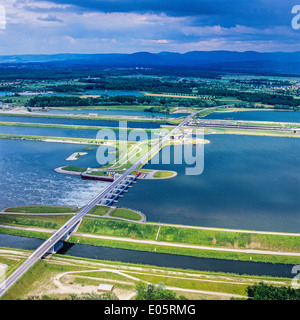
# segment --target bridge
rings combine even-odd
[[[41,258],[48,253],[54,252],[61,245],[63,240],[67,239],[70,235],[79,225],[86,214],[94,208],[97,204],[101,203],[110,206],[117,198],[122,193],[136,181],[137,177],[130,175],[141,166],[145,165],[153,155],[155,155],[168,140],[181,129],[188,124],[190,120],[200,112],[204,111],[204,109],[190,115],[176,127],[165,136],[162,139],[134,164],[122,174],[116,177],[114,181],[102,191],[85,206],[81,210],[77,212],[58,230],[24,261],[19,268],[12,273],[0,286],[0,297],[14,285],[18,279],[19,279]]]

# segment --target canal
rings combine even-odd
[[[221,259],[213,259],[185,256],[139,251],[87,245],[77,244],[71,245],[66,243],[66,247],[62,249],[58,253],[67,255],[77,257],[101,260],[114,261],[155,266],[205,271],[231,273],[238,274],[292,278],[295,276],[291,272],[293,265],[283,264],[277,264],[256,262],[244,261],[237,261]],[[30,238],[0,234],[0,247],[18,248],[28,250],[34,250],[44,242],[40,239]]]

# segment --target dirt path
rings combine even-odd
[[[87,285],[83,287],[79,285],[70,285],[62,283],[61,279],[65,276],[70,275],[75,275],[94,272],[108,272],[117,274],[134,281],[142,281],[147,284],[151,284],[149,282],[145,281],[133,276],[127,274],[118,270],[112,269],[103,268],[103,269],[90,270],[80,271],[72,271],[61,273],[53,278],[52,280],[56,288],[48,291],[47,293],[56,294],[70,294],[72,293],[80,295],[81,293],[96,292],[96,286]],[[228,293],[217,292],[201,290],[189,289],[182,288],[170,286],[166,286],[166,289],[183,292],[192,293],[211,295],[230,298],[232,297],[241,298],[246,298],[246,296]],[[124,290],[116,289],[115,293],[119,298],[121,300],[128,300],[132,298],[136,294],[134,290],[126,290],[127,292],[126,294]],[[90,279],[107,281],[115,283],[125,284],[134,284],[131,282],[127,283],[127,282],[116,280],[88,277],[78,276],[81,278],[85,278]]]

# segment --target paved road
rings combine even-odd
[[[182,122],[168,134],[164,137],[146,154],[134,164],[115,180],[106,188],[98,195],[93,199],[82,209],[78,212],[74,214],[75,215],[53,235],[40,246],[37,250],[32,253],[24,263],[5,280],[5,282],[0,285],[0,297],[21,277],[25,274],[28,269],[30,268],[40,259],[59,241],[78,224],[86,214],[116,187],[125,180],[126,180],[128,176],[142,164],[147,163],[151,155],[154,155],[162,146],[166,141],[170,139],[170,136],[175,134],[191,120],[199,111],[190,115]]]

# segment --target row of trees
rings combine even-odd
[[[114,77],[103,79],[98,79],[82,80],[85,84],[81,85],[81,88],[84,88],[86,90],[114,90],[137,91],[142,91],[159,93],[166,92],[171,93],[175,93],[192,94],[192,86],[189,82],[181,81],[163,81],[159,79],[141,77],[141,78],[136,77],[132,78],[126,77],[127,78],[120,77],[118,78]]]
[[[26,107],[35,107],[39,108],[52,107],[67,107],[76,106],[80,107],[87,106],[94,106],[117,105],[139,105],[162,106],[166,108],[170,108],[171,106],[188,107],[202,107],[211,106],[215,103],[197,99],[164,98],[145,96],[138,97],[130,95],[116,96],[111,96],[103,95],[99,98],[95,98],[89,97],[84,99],[77,96],[36,96],[32,98],[27,102]]]
[[[268,285],[263,283],[259,283],[254,285],[247,288],[247,292],[248,296],[253,298],[255,300],[300,300],[300,289],[294,289],[290,287],[283,286],[281,287],[277,287],[272,285]]]
[[[219,97],[225,97],[227,96],[234,97],[240,100],[250,102],[258,102],[263,104],[274,105],[286,105],[290,107],[295,107],[300,106],[300,102],[299,99],[294,99],[294,97],[287,95],[271,94],[260,92],[242,92],[238,90],[229,90],[225,88],[214,88],[202,87],[198,89],[198,94],[200,95],[204,94]]]

